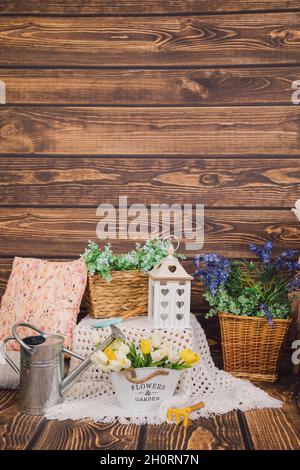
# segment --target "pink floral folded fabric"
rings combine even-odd
[[[73,330],[75,326],[87,280],[87,270],[83,259],[67,262],[52,262],[31,258],[23,258],[15,257],[5,293],[2,297],[0,311],[0,340],[11,335],[12,327],[16,322],[25,322],[33,324],[46,332],[59,334],[65,337],[65,347],[71,347]],[[26,336],[35,334],[26,328],[19,328],[20,336]],[[17,349],[13,342],[7,343],[7,349]]]

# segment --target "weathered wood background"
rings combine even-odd
[[[248,255],[247,244],[272,239],[277,249],[285,247],[300,248],[300,226],[289,209],[300,196],[300,107],[291,103],[292,81],[300,79],[300,5],[298,0],[175,0],[171,1],[61,0],[40,1],[0,0],[0,79],[6,83],[6,105],[0,105],[0,290],[2,295],[14,255],[61,259],[74,258],[82,252],[89,238],[95,239],[96,216],[95,209],[100,203],[118,204],[118,195],[128,195],[128,203],[205,204],[205,251],[217,251],[227,256],[240,257]],[[201,311],[199,288],[194,286],[193,309]],[[131,248],[130,243],[115,242],[117,250]],[[192,271],[191,257],[195,254],[190,251],[186,266]]]

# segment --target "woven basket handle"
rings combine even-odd
[[[136,384],[142,384],[148,381],[157,376],[165,376],[169,375],[169,372],[162,370],[158,370],[149,374],[149,375],[143,378],[139,379],[136,377],[136,373],[134,369],[127,369],[124,374],[125,378],[130,382]]]

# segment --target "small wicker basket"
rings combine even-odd
[[[125,316],[128,318],[129,314],[136,315],[140,314],[143,315],[147,313],[148,305],[148,275],[136,270],[131,270],[127,271],[111,271],[112,280],[108,282],[103,278],[96,275],[88,275],[88,282],[87,286],[86,297],[89,308],[89,313],[92,317],[99,318],[106,318],[118,316]]]
[[[277,380],[278,359],[292,321],[291,319],[273,319],[273,326],[269,325],[268,321],[264,318],[241,316],[224,313],[219,313],[219,318],[221,330],[223,358],[224,362],[224,369],[237,377],[255,381],[264,381],[273,382]]]

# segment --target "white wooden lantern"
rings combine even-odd
[[[168,250],[168,256],[164,259],[155,267],[149,272],[149,287],[148,312],[149,322],[153,328],[170,329],[181,329],[190,327],[190,306],[191,284],[192,277],[184,269],[177,258],[174,257],[174,249],[171,244]]]

